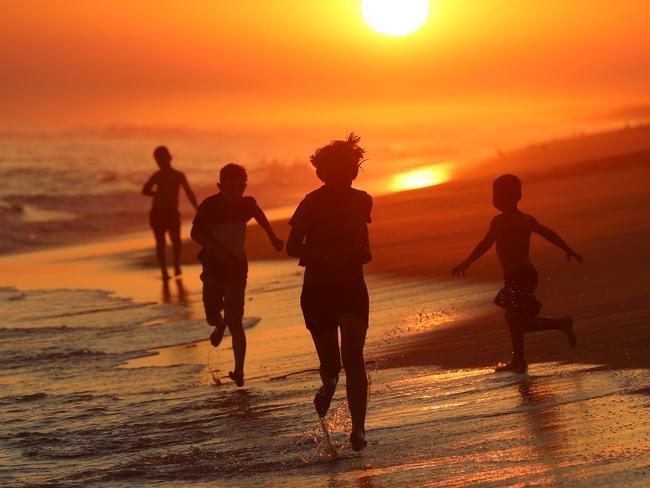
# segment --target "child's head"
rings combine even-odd
[[[223,196],[227,199],[236,199],[242,197],[246,187],[247,181],[247,173],[244,167],[233,163],[231,163],[224,166],[220,171],[220,180],[218,184],[218,187]]]
[[[170,162],[171,164],[172,157],[167,147],[163,146],[159,146],[155,148],[153,154],[154,158],[159,167],[162,169],[170,167]]]
[[[317,177],[327,185],[342,186],[351,186],[353,180],[357,177],[359,168],[362,163],[365,150],[358,145],[360,138],[353,133],[351,133],[346,140],[337,140],[324,147],[317,149],[310,159],[311,163],[316,169]]]
[[[521,180],[516,176],[512,174],[506,174],[497,178],[493,183],[493,205],[502,212],[516,209],[518,203],[522,196]]]

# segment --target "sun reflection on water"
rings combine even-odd
[[[447,182],[450,178],[450,163],[441,163],[434,165],[418,168],[410,171],[398,174],[393,177],[391,184],[392,191],[402,191],[433,186]]]

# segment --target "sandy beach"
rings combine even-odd
[[[491,219],[497,212],[491,205],[491,180],[501,172],[521,167],[525,190],[521,208],[557,231],[586,258],[584,265],[566,262],[563,252],[537,236],[533,238],[532,259],[541,274],[538,296],[544,305],[543,311],[550,316],[573,315],[580,344],[576,351],[568,350],[553,333],[528,337],[530,359],[535,362],[554,360],[606,365],[610,367],[650,367],[650,309],[644,298],[650,285],[647,255],[650,238],[650,219],[647,212],[650,178],[650,126],[532,146],[476,165],[472,172],[442,185],[383,196],[375,199],[371,236],[374,260],[366,267],[368,273],[408,279],[449,280],[451,267],[466,257],[485,232]],[[489,366],[508,358],[509,340],[501,312],[489,302],[480,315],[460,321],[447,328],[409,337],[386,353],[394,366],[433,364],[448,368],[464,368]],[[495,293],[501,285],[501,271],[493,251],[472,267],[465,280],[470,283],[491,283]],[[258,226],[249,229],[248,252],[252,259],[286,259],[286,255],[274,253]],[[197,246],[189,240],[184,249],[184,261],[194,264]],[[287,218],[273,223],[285,239],[288,234]],[[147,266],[155,265],[151,253],[139,254],[138,261]]]

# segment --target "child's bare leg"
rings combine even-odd
[[[246,350],[246,338],[242,322],[241,320],[235,320],[227,322],[227,323],[232,339],[232,344],[234,356],[235,364],[234,370],[230,376],[236,382],[237,386],[243,386],[244,366]]]
[[[166,245],[165,232],[161,231],[155,230],[154,235],[156,242],[156,253],[157,259],[161,272],[163,279],[168,279],[169,277],[167,272],[166,257],[165,249]]]
[[[229,373],[230,378],[240,387],[244,385],[244,366],[246,351],[246,338],[242,321],[244,313],[244,308],[246,279],[245,275],[235,278],[231,277],[226,279],[226,283],[224,291],[224,321],[229,329],[231,335],[235,364],[234,371]]]
[[[352,423],[351,445],[354,450],[361,450],[366,445],[365,436],[365,422],[367,406],[368,384],[363,353],[367,329],[366,325],[360,318],[353,315],[345,315],[340,318],[341,338],[341,354],[346,374],[346,388]]]
[[[326,415],[337,386],[341,365],[340,352],[338,338],[338,327],[332,327],[331,329],[320,332],[318,334],[312,333],[313,341],[319,358],[320,366],[319,371],[322,384],[314,398],[314,405],[318,415],[322,418]]]
[[[508,324],[512,346],[512,359],[510,363],[495,368],[495,371],[499,372],[504,371],[513,371],[521,373],[525,372],[527,368],[527,364],[524,357],[524,325],[525,325],[520,316],[514,313],[506,312],[505,317]]]
[[[570,317],[565,317],[561,319],[553,319],[538,317],[528,321],[525,325],[525,333],[533,332],[537,332],[549,330],[558,330],[564,332],[571,347],[575,347],[576,339],[573,329],[573,319]]]
[[[180,228],[170,231],[170,237],[172,242],[173,250],[173,256],[174,272],[175,276],[180,276],[182,273],[180,265],[180,260],[182,248],[182,242],[180,234]]]

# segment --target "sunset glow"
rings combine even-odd
[[[1,486],[167,485],[197,488],[219,484],[309,487],[524,486],[650,486],[650,359],[648,338],[650,273],[648,198],[650,183],[650,0],[17,0],[0,0],[0,291],[0,392]]]
[[[429,0],[364,0],[362,4],[363,16],[370,27],[377,32],[390,36],[402,36],[410,34],[421,28],[428,18],[429,12]]]
[[[531,113],[556,120],[572,114],[598,115],[628,107],[645,106],[650,67],[638,59],[647,59],[650,43],[647,28],[648,3],[644,0],[586,2],[577,0],[554,0],[544,4],[545,22],[540,22],[540,11],[528,2],[501,0],[478,6],[475,0],[434,1],[414,0],[241,1],[221,2],[159,0],[155,2],[133,1],[56,2],[52,0],[28,0],[3,3],[0,51],[6,76],[0,82],[0,127],[103,125],[242,128],[325,124],[343,130],[353,126],[362,135],[366,126],[401,123],[426,125],[444,121],[465,124],[469,118],[491,129],[491,120],[497,117],[511,129]]]
[[[393,177],[392,186],[392,191],[402,191],[433,186],[444,183],[450,179],[448,164],[440,164],[422,168],[399,174]]]

